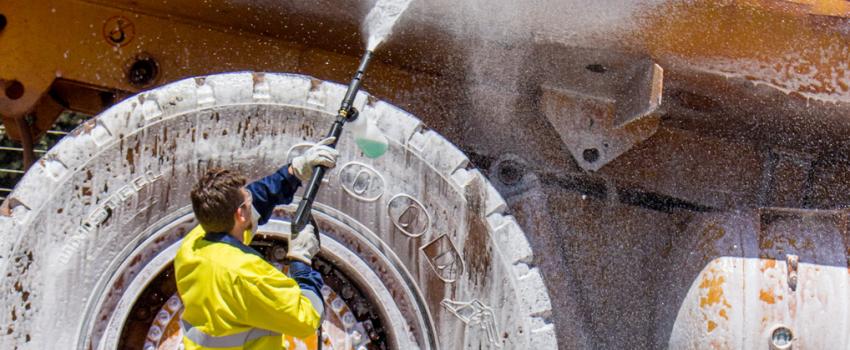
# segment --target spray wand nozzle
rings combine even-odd
[[[372,56],[372,51],[367,50],[362,57],[358,68],[348,87],[345,95],[341,103],[336,119],[327,136],[330,137],[335,137],[335,141],[329,147],[335,148],[343,129],[344,123],[356,120],[359,114],[353,106],[356,96],[360,89],[362,79],[365,71]],[[313,174],[307,186],[303,197],[300,202],[295,215],[295,219],[291,226],[291,232],[294,238],[311,220],[311,213],[313,202],[318,192],[322,180],[327,169],[324,167],[318,166],[314,168]],[[318,236],[318,229],[315,231]]]
[[[356,119],[356,114],[351,115],[354,101],[359,90],[364,73],[372,56],[373,52],[367,50],[362,57],[358,68],[349,86],[341,104],[338,114],[338,118],[345,118],[354,117],[349,120]]]

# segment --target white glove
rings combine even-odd
[[[289,247],[287,253],[287,258],[300,261],[310,265],[314,256],[320,249],[319,242],[314,232],[314,227],[308,223],[294,238],[289,239]]]
[[[329,169],[335,167],[339,152],[335,149],[327,146],[335,142],[335,137],[329,137],[311,147],[301,155],[292,159],[291,166],[293,173],[302,183],[306,183],[312,176],[314,166],[322,166]]]

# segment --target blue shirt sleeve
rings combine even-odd
[[[289,262],[289,273],[291,278],[295,280],[301,289],[309,290],[315,293],[319,298],[324,299],[321,293],[321,289],[324,284],[323,280],[319,272],[315,271],[312,267],[300,261],[294,260]]]
[[[272,174],[254,182],[250,183],[247,187],[253,197],[253,206],[260,214],[260,218],[257,222],[261,225],[268,222],[275,206],[281,204],[287,204],[291,203],[295,192],[301,184],[300,179],[288,173],[289,163]],[[298,284],[303,289],[310,290],[322,299],[321,289],[324,284],[321,275],[309,265],[299,261],[292,261],[290,264],[290,275]]]
[[[287,204],[291,203],[294,195],[301,183],[299,179],[288,172],[289,163],[279,169],[274,173],[247,185],[247,190],[251,193],[254,207],[260,214],[258,223],[262,225],[268,222],[271,217],[274,207],[281,204]]]

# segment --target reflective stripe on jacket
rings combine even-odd
[[[183,327],[190,330],[183,339],[186,350],[205,349],[244,349],[248,350],[283,349],[282,333],[302,339],[312,335],[320,324],[320,313],[308,296],[312,291],[303,292],[295,281],[255,254],[248,253],[230,244],[204,239],[206,233],[199,225],[185,237],[175,259],[175,275],[178,291],[184,303]]]

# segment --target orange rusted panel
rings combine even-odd
[[[727,349],[766,349],[773,341],[773,331],[782,326],[791,332],[793,348],[808,349],[847,348],[849,339],[847,335],[850,287],[847,276],[847,213],[840,211],[812,211],[785,209],[763,209],[754,213],[759,222],[754,225],[727,217],[705,223],[703,232],[697,235],[701,252],[713,251],[713,256],[701,269],[681,304],[670,336],[669,347],[673,349],[702,349],[708,347]],[[725,232],[720,236],[709,233],[719,231],[711,227],[726,227]]]

